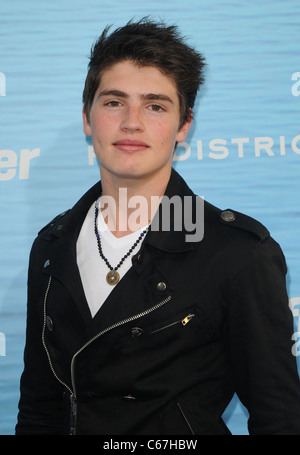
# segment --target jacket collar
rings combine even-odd
[[[191,217],[191,221],[195,222],[195,206],[196,196],[187,185],[181,176],[172,168],[171,176],[166,189],[164,197],[154,218],[151,225],[150,230],[144,242],[166,252],[177,253],[188,251],[193,249],[192,243],[186,241],[186,235],[192,233],[185,228],[185,214]],[[188,208],[187,198],[191,198],[192,205]],[[192,213],[187,213],[192,208]]]
[[[179,174],[173,168],[165,193],[163,200],[153,220],[152,224],[144,242],[151,245],[156,248],[166,252],[172,252],[176,253],[188,251],[193,249],[193,244],[186,241],[186,235],[192,233],[185,228],[184,221],[185,211],[188,209],[185,196],[189,196],[192,201],[192,214],[188,214],[195,222],[195,203],[196,197]],[[98,182],[76,203],[72,209],[59,216],[51,224],[50,229],[45,230],[45,236],[49,239],[55,237],[60,238],[62,236],[67,243],[76,241],[89,208],[101,193],[101,182]],[[177,204],[176,208],[177,212],[173,211],[172,199]],[[181,218],[182,227],[178,229],[177,220]]]

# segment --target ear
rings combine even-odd
[[[91,128],[90,123],[87,116],[86,111],[84,106],[82,113],[83,119],[83,127],[84,133],[88,136],[92,136]]]
[[[177,134],[176,141],[177,142],[183,142],[185,139],[188,133],[192,123],[193,119],[192,111],[191,109],[191,114],[188,120],[182,125]]]

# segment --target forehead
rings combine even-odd
[[[119,89],[129,94],[133,93],[146,94],[151,92],[164,93],[176,99],[173,101],[178,100],[176,83],[173,79],[162,72],[158,67],[152,66],[142,66],[127,60],[125,60],[114,64],[102,71],[99,86],[97,91],[114,88],[115,89]]]

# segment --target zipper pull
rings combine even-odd
[[[192,314],[190,314],[186,316],[181,322],[183,326],[184,326],[196,315]]]

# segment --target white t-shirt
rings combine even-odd
[[[93,318],[97,312],[115,286],[107,283],[106,278],[109,268],[100,256],[98,248],[96,236],[94,231],[95,203],[90,208],[83,224],[78,238],[76,247],[77,257],[77,262],[85,295]],[[101,212],[99,209],[98,218],[98,231],[101,237],[102,252],[112,266],[116,267],[122,258],[129,250],[138,238],[140,233],[147,227],[143,227],[137,231],[125,236],[118,238],[112,234],[104,220]],[[117,270],[121,280],[132,265],[131,260],[132,256],[135,255],[140,248],[142,241],[137,246]]]

